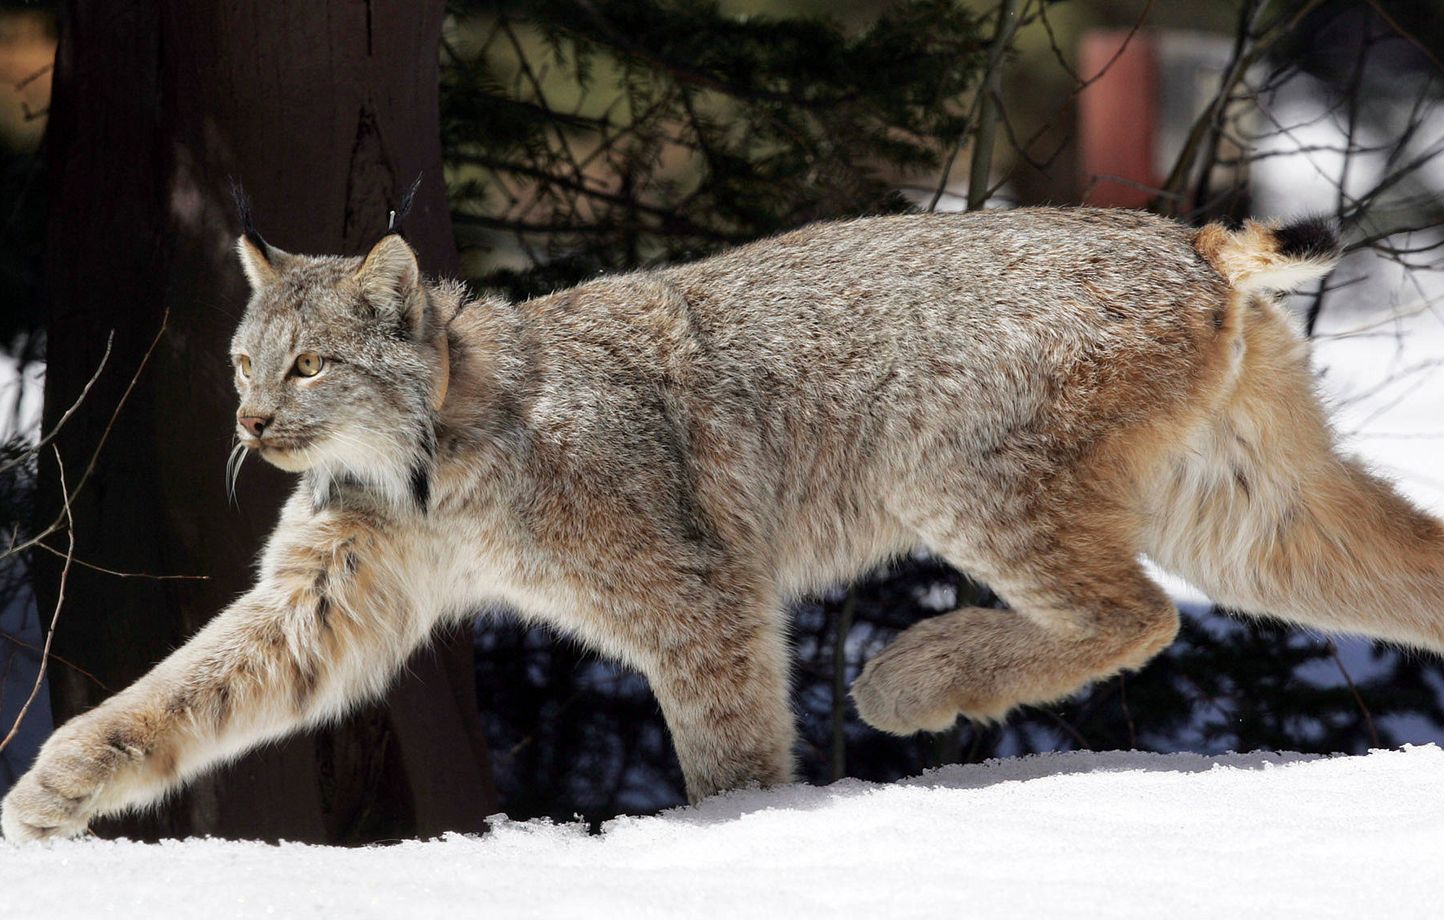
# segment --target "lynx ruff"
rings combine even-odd
[[[236,247],[254,292],[233,343],[241,444],[301,479],[261,557],[258,584],[134,685],[57,730],[3,804],[3,833],[11,841],[78,834],[92,817],[145,806],[220,761],[376,696],[436,625],[503,604],[641,670],[664,710],[692,800],[747,783],[782,784],[793,778],[787,602],[922,545],[993,587],[1011,610],[964,608],[914,624],[866,666],[851,690],[862,719],[888,733],[933,731],[1067,696],[1091,681],[1141,666],[1175,638],[1177,610],[1139,566],[1142,553],[1237,610],[1444,651],[1444,529],[1351,459],[1339,455],[1308,366],[1308,347],[1273,294],[1326,274],[1339,256],[1333,229],[1318,221],[1195,228],[1128,211],[1038,209],[958,215],[899,216],[816,225],[685,266],[605,278],[522,303],[470,298],[459,284],[426,280],[401,235],[385,235],[364,259],[288,255],[249,230]]]

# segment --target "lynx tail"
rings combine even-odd
[[[1290,291],[1329,272],[1339,260],[1341,253],[1337,230],[1331,219],[1310,217],[1279,226],[1247,220],[1239,230],[1231,231],[1221,224],[1211,223],[1199,230],[1194,241],[1195,248],[1213,267],[1236,288],[1244,292],[1265,291]]]

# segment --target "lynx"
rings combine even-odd
[[[816,225],[691,264],[611,277],[516,304],[424,278],[405,239],[389,233],[363,258],[292,256],[249,231],[236,244],[253,293],[232,345],[243,446],[301,478],[262,554],[257,585],[130,688],[58,729],[3,804],[3,834],[13,840],[80,834],[91,818],[147,805],[202,771],[264,741],[329,719],[379,692],[436,625],[500,604],[576,638],[644,673],[662,706],[693,800],[746,784],[785,784],[794,776],[786,605],[921,545],[989,584],[1011,609],[960,609],[914,624],[866,666],[851,690],[861,717],[882,731],[908,735],[1058,699],[1112,673],[1141,667],[1175,638],[1178,612],[1140,565],[1144,554],[1237,610],[1444,651],[1444,528],[1337,449],[1308,367],[1308,346],[1274,295],[1328,272],[1340,252],[1333,229],[1319,221],[1192,228],[1139,212],[1029,208],[1010,212],[885,217]]]

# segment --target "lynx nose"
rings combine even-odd
[[[272,422],[272,417],[244,416],[238,414],[238,421],[240,425],[254,437],[260,438],[266,428]]]

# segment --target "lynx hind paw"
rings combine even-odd
[[[987,689],[965,657],[958,655],[947,631],[956,627],[956,616],[944,616],[912,625],[867,664],[850,690],[860,717],[875,729],[898,735],[944,731],[952,727],[960,716],[976,723],[991,723],[1002,719],[1017,703]]]
[[[949,729],[957,720],[960,711],[945,700],[936,699],[927,686],[904,668],[890,666],[884,659],[875,659],[868,663],[851,688],[851,694],[860,717],[868,724],[881,731],[904,736],[922,732],[939,732]]]

